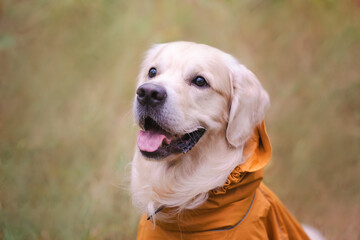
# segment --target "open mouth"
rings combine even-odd
[[[185,153],[191,150],[200,139],[205,132],[205,128],[199,128],[192,132],[187,133],[181,136],[172,134],[163,129],[159,124],[150,117],[146,117],[144,121],[143,128],[144,129],[140,130],[137,138],[137,144],[141,152],[145,157],[159,159],[169,156],[170,154]]]

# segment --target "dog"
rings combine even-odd
[[[155,45],[147,52],[139,74],[134,106],[134,118],[140,129],[137,139],[137,146],[132,163],[131,188],[133,203],[143,214],[139,226],[137,239],[309,239],[302,227],[286,209],[280,201],[262,182],[264,168],[271,159],[271,147],[263,119],[270,104],[269,96],[253,73],[229,54],[207,45],[189,42],[172,42]]]

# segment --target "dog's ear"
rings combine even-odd
[[[230,69],[230,78],[232,90],[231,91],[231,103],[228,123],[226,131],[226,139],[230,145],[236,148],[245,143],[251,136],[254,130],[254,127],[260,123],[263,119],[266,111],[270,104],[269,96],[253,73],[244,66],[238,63],[232,63]]]

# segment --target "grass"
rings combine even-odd
[[[132,207],[127,187],[129,167],[135,143],[136,129],[132,124],[131,107],[137,73],[143,52],[153,43],[177,40],[188,40],[206,43],[232,53],[256,73],[271,96],[272,105],[266,118],[274,150],[273,159],[267,170],[265,181],[279,196],[300,221],[317,227],[330,239],[359,239],[360,211],[360,77],[358,62],[360,55],[360,27],[359,4],[355,1],[308,0],[236,1],[120,1],[108,0],[96,1],[74,0],[56,1],[44,0],[18,1],[2,0],[0,4],[0,239],[135,239],[139,214]]]

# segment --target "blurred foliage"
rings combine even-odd
[[[128,190],[128,172],[135,141],[136,129],[132,123],[131,108],[137,74],[143,53],[152,43],[182,40],[201,42],[223,49],[237,57],[256,73],[271,96],[272,104],[267,116],[267,123],[274,149],[273,160],[267,170],[266,181],[300,221],[316,226],[330,239],[358,239],[360,222],[360,72],[359,68],[360,48],[360,2],[353,0],[265,0],[223,1],[189,0],[183,1],[65,0],[61,1],[47,0],[1,0],[0,5],[0,239],[135,239],[139,214],[132,208]]]

